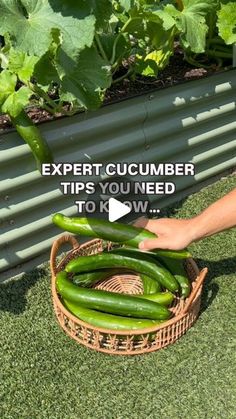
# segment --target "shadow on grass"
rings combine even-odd
[[[206,310],[210,306],[214,300],[218,292],[220,287],[217,283],[213,282],[213,280],[221,276],[233,274],[236,274],[236,259],[232,257],[232,258],[223,259],[218,261],[209,261],[202,259],[195,259],[197,264],[200,268],[207,267],[208,269],[208,273],[204,285],[203,289],[201,305],[200,314]]]
[[[23,313],[25,310],[27,301],[26,296],[29,289],[34,286],[36,282],[42,278],[47,272],[43,269],[38,268],[31,272],[23,275],[21,279],[17,279],[12,281],[8,281],[7,283],[0,283],[0,311],[5,311],[10,312],[16,315]]]

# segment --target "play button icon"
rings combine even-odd
[[[109,207],[109,213],[108,217],[110,222],[114,222],[131,212],[131,208],[128,205],[124,204],[116,199],[114,198],[110,198],[109,200],[109,204],[108,209]]]

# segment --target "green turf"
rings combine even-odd
[[[236,310],[235,306],[236,284],[236,230],[230,230],[193,245],[191,250],[202,266],[208,266],[209,274],[204,290],[201,316],[193,327],[175,344],[166,349],[148,355],[131,357],[116,357],[97,353],[80,346],[63,333],[56,322],[52,308],[50,294],[50,282],[48,268],[36,270],[18,280],[13,280],[0,285],[0,419],[90,419],[139,419],[153,418],[168,419],[236,419]],[[194,215],[227,192],[236,186],[236,178],[232,176],[219,181],[184,201],[172,215],[181,217]]]

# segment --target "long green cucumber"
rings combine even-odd
[[[83,274],[79,274],[72,277],[72,282],[77,285],[85,287],[90,287],[101,281],[106,279],[113,275],[120,274],[122,273],[120,269],[106,269],[104,270],[100,270],[88,272]]]
[[[161,289],[160,283],[146,275],[142,274],[139,274],[140,277],[142,282],[143,288],[143,293],[146,294],[153,294],[158,292],[162,290]]]
[[[92,237],[99,238],[117,243],[125,244],[129,246],[138,248],[140,242],[146,239],[154,239],[158,237],[154,234],[147,230],[130,225],[125,225],[120,223],[92,218],[74,217],[67,217],[57,212],[52,219],[53,223],[63,230],[76,234]],[[181,251],[160,251],[156,251],[163,254],[166,252],[173,257],[180,258],[185,258],[191,256],[189,252],[185,250]]]
[[[10,115],[13,124],[17,131],[24,140],[29,146],[36,160],[39,171],[41,168],[41,163],[53,163],[53,158],[52,153],[46,141],[43,137],[39,129],[32,121],[25,112],[23,109],[19,114],[14,116]]]
[[[174,299],[174,295],[172,293],[168,292],[158,292],[154,294],[137,294],[134,296],[148,300],[153,301],[162,305],[168,306],[172,303]]]
[[[183,260],[184,259],[191,257],[191,255],[187,250],[177,251],[170,250],[166,249],[164,249],[166,250],[158,249],[147,251],[140,250],[139,248],[130,247],[128,246],[123,247],[131,250],[134,252],[141,252],[146,255],[152,257],[156,257],[160,256],[167,257],[171,259]]]
[[[93,326],[118,331],[122,331],[137,330],[151,327],[162,323],[162,321],[158,321],[147,319],[135,318],[131,318],[104,313],[86,308],[80,306],[67,300],[63,300],[64,306],[74,315],[83,321]]]
[[[122,255],[126,255],[130,257],[134,257],[140,260],[153,261],[158,265],[158,264],[162,263],[166,269],[168,269],[175,278],[179,285],[181,292],[181,298],[187,298],[190,293],[191,289],[190,282],[186,274],[185,270],[183,266],[182,260],[176,260],[172,258],[166,257],[149,252],[144,252],[137,249],[123,247],[121,248],[114,249],[110,251],[110,252]]]
[[[164,287],[173,292],[177,291],[178,289],[178,283],[175,279],[173,282],[173,276],[160,262],[157,258],[150,255],[146,252],[143,252],[137,249],[123,247],[119,248],[115,248],[108,252],[108,254],[124,256],[125,257],[133,258],[134,260],[149,263],[156,266],[157,271],[162,273],[162,279],[159,279],[159,281],[163,287]]]
[[[161,256],[158,256],[158,258],[169,270],[172,273],[179,284],[181,292],[181,297],[186,299],[189,295],[191,291],[191,285],[189,280],[186,274],[182,261],[178,260],[175,260]]]
[[[164,287],[168,289],[169,291],[174,292],[178,291],[179,286],[176,280],[170,272],[165,268],[160,265],[157,267],[157,263],[153,263],[145,260],[139,260],[132,257],[128,257],[115,254],[109,253],[102,253],[89,256],[81,256],[69,262],[66,266],[65,271],[70,272],[79,273],[88,272],[92,269],[122,268],[125,268],[143,274],[147,275],[156,280]]]
[[[56,287],[59,294],[65,299],[82,306],[88,308],[112,314],[123,315],[129,317],[145,318],[155,320],[169,319],[172,313],[165,307],[157,303],[150,301],[133,297],[133,296],[105,291],[79,287],[73,284],[67,277],[67,273],[64,271],[58,273],[56,279]]]

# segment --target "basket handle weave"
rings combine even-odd
[[[57,272],[57,264],[56,260],[59,249],[62,245],[66,243],[70,243],[71,244],[73,249],[75,249],[79,247],[79,243],[77,241],[74,236],[70,235],[64,235],[62,236],[61,236],[57,239],[54,242],[51,249],[50,260],[50,268],[53,275],[54,276],[56,276]]]
[[[187,312],[192,304],[197,294],[203,283],[205,278],[208,271],[208,270],[209,269],[206,268],[202,269],[199,275],[198,281],[197,279],[194,289],[193,287],[193,289],[192,293],[190,295],[189,299],[188,299],[183,311],[183,314]]]

